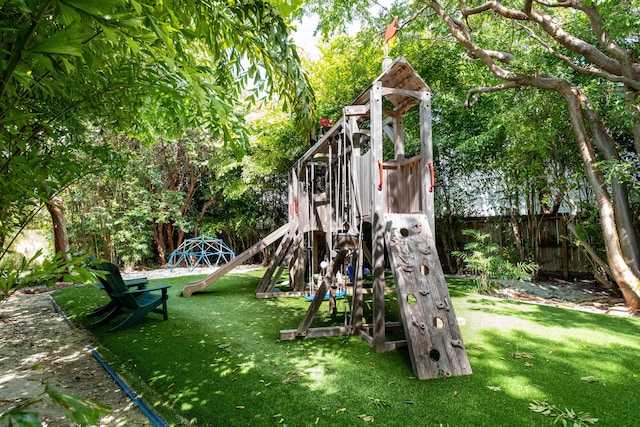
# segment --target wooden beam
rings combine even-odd
[[[301,297],[305,295],[305,291],[288,291],[286,292],[260,292],[255,294],[257,299],[262,299],[280,297]]]
[[[349,326],[334,326],[332,327],[321,327],[309,329],[304,337],[302,337],[306,339],[336,336],[348,335],[352,333],[352,328]],[[301,337],[297,335],[297,329],[291,329],[289,330],[280,330],[280,340],[294,340]]]
[[[281,241],[258,287],[255,293],[270,292],[272,289],[274,283],[278,280],[281,275],[282,271],[278,269],[278,273],[274,277],[274,273],[281,265],[283,260],[290,250],[293,240],[294,242],[293,230],[289,229],[287,233]]]
[[[361,116],[368,115],[369,111],[369,106],[367,105],[348,105],[350,106],[345,106],[343,109],[343,114],[346,116]]]
[[[368,184],[372,186],[371,209],[373,218],[372,229],[373,287],[374,291],[373,300],[373,325],[374,351],[379,352],[384,352],[385,332],[385,309],[384,290],[385,286],[384,269],[384,200],[383,195],[385,188],[382,171],[383,154],[382,143],[382,86],[378,83],[374,83],[371,88],[370,99],[371,113],[370,117],[371,127],[371,146],[370,151],[372,155],[371,159],[372,177],[376,178]]]
[[[394,95],[402,95],[414,98],[418,100],[422,98],[421,92],[417,91],[406,90],[394,88],[384,87],[382,90],[382,94],[383,96]]]
[[[423,196],[422,205],[423,212],[427,216],[431,230],[435,233],[435,218],[434,199],[436,182],[432,180],[436,173],[433,161],[432,125],[431,108],[431,94],[426,91],[422,93],[422,101],[420,105],[420,133],[421,149],[422,191]]]
[[[311,303],[303,319],[297,329],[296,336],[301,337],[301,338],[306,336],[310,326],[322,303],[327,292],[343,262],[347,252],[346,250],[339,250],[328,268],[328,273],[326,274]]]

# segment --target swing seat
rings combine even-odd
[[[346,294],[346,290],[341,290],[337,292],[336,293],[336,298],[341,298],[345,296]],[[313,295],[305,295],[302,297],[308,301],[313,301],[314,297]],[[330,293],[326,293],[324,299],[325,301],[330,299]]]

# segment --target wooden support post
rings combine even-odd
[[[563,279],[568,281],[569,277],[569,260],[568,253],[569,255],[568,246],[568,242],[569,242],[567,225],[566,221],[560,219],[560,217],[555,218],[556,225],[561,221],[561,231],[555,233],[559,234],[558,239],[560,240],[561,250],[562,271]],[[560,227],[555,227],[559,229]]]
[[[353,277],[352,281],[353,286],[351,308],[351,324],[355,332],[362,330],[363,306],[363,251],[360,249],[352,258],[352,265]],[[362,248],[362,239],[360,239],[359,247]]]
[[[428,91],[423,91],[419,110],[420,114],[420,131],[421,151],[422,189],[422,210],[429,220],[430,229],[435,231],[435,212],[434,205],[435,183],[432,179],[435,175],[433,160],[432,131],[431,106],[431,95]]]
[[[394,138],[395,156],[395,160],[399,162],[405,159],[404,127],[403,116],[395,117],[393,121],[395,140]]]
[[[289,266],[292,259],[299,245],[300,240],[302,240],[302,234],[296,234],[283,259],[281,258],[276,273],[272,277],[267,288],[266,292],[272,292],[278,282],[282,276],[285,269]]]
[[[372,223],[372,237],[373,299],[373,347],[376,352],[385,352],[385,312],[384,291],[385,287],[384,266],[384,219],[383,192],[385,187],[382,181],[382,164],[383,160],[382,139],[382,88],[380,82],[376,82],[372,85],[370,93],[371,159],[372,177],[375,177],[374,182],[368,184],[373,186],[371,201]]]
[[[282,240],[275,253],[256,291],[256,293],[271,292],[274,284],[279,278],[282,272],[279,268],[286,255],[289,253],[294,237],[294,232],[293,228],[290,228]],[[274,279],[274,273],[277,269],[278,273]]]
[[[290,280],[291,286],[294,291],[303,291],[305,286],[304,280],[306,251],[305,244],[305,240],[303,234],[301,234],[301,238],[299,244],[297,248],[295,248],[296,252],[296,256],[293,260],[290,269]]]
[[[344,260],[347,251],[341,249],[334,258],[327,273],[324,278],[321,285],[316,291],[314,298],[311,302],[309,307],[296,331],[296,337],[304,338],[306,335],[309,328],[323,301],[329,287],[332,283],[336,274],[340,268]]]

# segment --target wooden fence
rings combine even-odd
[[[535,254],[535,261],[538,266],[538,276],[567,279],[592,276],[591,262],[581,249],[574,245],[567,229],[565,220],[562,215],[540,215],[536,216],[522,216],[517,219],[523,245],[526,249],[527,254]],[[438,233],[438,250],[441,257],[443,268],[450,273],[455,272],[455,258],[446,259],[446,254],[455,249],[461,250],[465,244],[472,240],[471,236],[462,235],[462,230],[471,229],[490,234],[489,242],[497,243],[504,248],[515,248],[515,236],[509,217],[473,217],[456,220],[451,228],[454,232]]]

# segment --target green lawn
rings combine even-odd
[[[544,400],[562,410],[568,408],[598,418],[597,426],[637,426],[640,413],[636,391],[640,385],[640,319],[617,318],[490,298],[470,292],[460,280],[449,283],[456,314],[466,320],[461,328],[474,375],[425,381],[414,379],[406,349],[376,355],[362,339],[341,337],[279,342],[279,330],[296,328],[309,303],[301,298],[258,300],[253,294],[263,270],[227,276],[201,293],[188,298],[177,296],[184,285],[196,277],[151,281],[151,285],[172,283],[168,322],[153,314],[126,331],[108,334],[106,326],[94,330],[97,349],[156,410],[172,423],[190,422],[199,426],[346,426],[363,425],[402,426],[552,426],[555,419],[533,412],[528,406],[535,400]],[[76,325],[90,325],[86,313],[107,300],[103,292],[90,285],[64,289],[53,293],[57,303]],[[389,295],[389,307],[393,317],[394,295]],[[331,320],[326,314],[317,324],[328,324]]]

